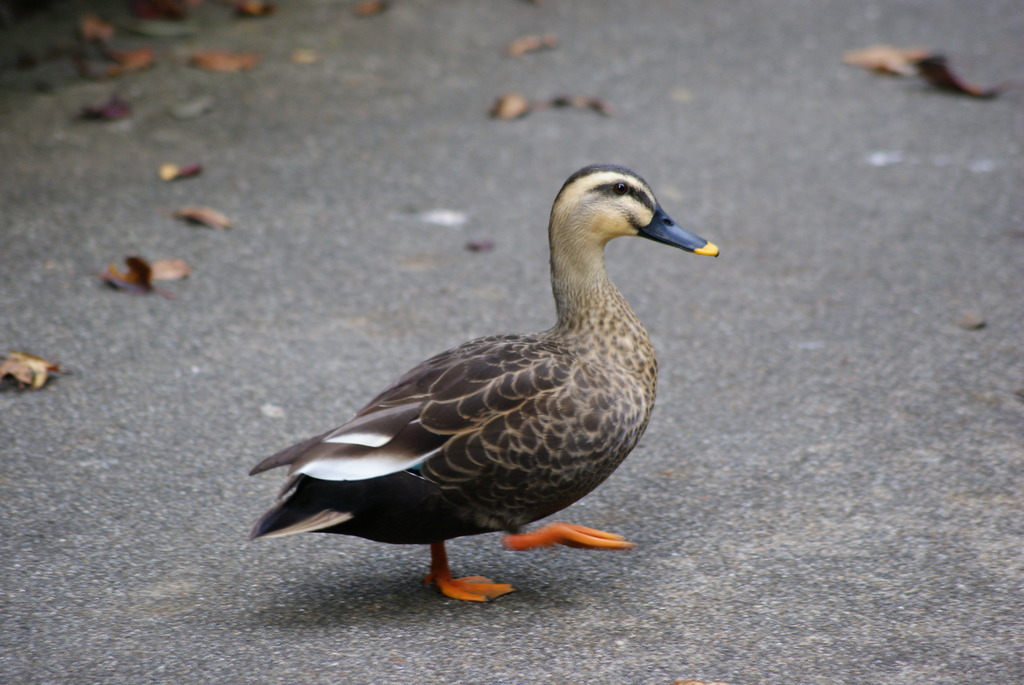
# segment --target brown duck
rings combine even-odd
[[[647,182],[628,169],[603,164],[581,168],[567,180],[554,201],[549,224],[550,264],[558,321],[551,329],[535,334],[492,336],[470,341],[422,362],[385,389],[343,426],[291,446],[259,463],[251,475],[284,465],[290,468],[279,501],[252,526],[250,538],[281,536],[301,532],[344,533],[387,543],[431,545],[432,565],[426,580],[451,598],[483,602],[515,589],[482,577],[452,578],[445,552],[446,539],[503,530],[505,546],[516,551],[559,544],[580,548],[621,549],[633,546],[618,535],[557,521],[530,533],[521,528],[571,505],[605,480],[632,450],[646,428],[655,398],[657,366],[652,345],[639,319],[605,272],[604,247],[613,237],[640,236],[702,255],[717,256],[717,247],[678,226],[660,208]]]

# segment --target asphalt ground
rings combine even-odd
[[[120,47],[155,47],[156,66],[110,80],[80,79],[65,55],[77,15],[90,8],[123,25],[124,2],[60,2],[0,33],[0,346],[56,360],[69,372],[37,390],[0,389],[1,680],[6,683],[670,683],[686,679],[731,683],[1024,683],[1024,89],[983,100],[941,92],[914,78],[885,77],[842,64],[843,51],[877,43],[925,46],[946,54],[962,77],[983,85],[1024,78],[1024,13],[1018,0],[906,2],[662,0],[648,2],[397,0],[381,15],[357,19],[346,2],[282,0],[272,17],[240,21],[212,2],[194,12],[195,34],[178,39],[117,34]],[[422,585],[428,550],[315,534],[250,543],[247,527],[271,503],[282,476],[247,477],[247,469],[269,453],[339,423],[393,378],[424,357],[480,334],[541,330],[553,322],[544,230],[551,200],[568,174],[592,161],[623,164],[647,177],[669,215],[722,248],[716,261],[636,240],[611,244],[608,268],[651,331],[662,365],[658,404],[643,443],[607,483],[558,518],[621,533],[638,545],[631,552],[503,551],[495,534],[455,541],[448,546],[455,573],[484,574],[520,589],[485,606],[453,601]],[[175,299],[117,292],[97,275],[129,254],[187,260],[192,276],[162,285]],[[563,95],[598,97],[613,113],[555,107],[509,122],[487,116],[495,97],[512,90],[536,101]],[[260,52],[260,66],[236,75],[188,67],[190,53],[210,49]],[[185,204],[215,207],[234,221],[229,231],[192,227],[167,215]],[[115,92],[133,105],[131,118],[106,123],[75,118]],[[558,48],[511,59],[502,51],[521,34],[557,33]],[[163,183],[156,170],[167,162],[205,166],[196,178]],[[434,209],[462,213],[467,221],[443,226],[424,221]],[[203,99],[210,111],[180,120],[170,110]],[[43,59],[32,69],[13,69],[16,54],[27,49]],[[320,56],[312,65],[291,61],[300,47]]]

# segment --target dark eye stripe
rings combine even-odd
[[[655,207],[653,202],[649,195],[628,182],[622,181],[615,181],[597,186],[596,191],[613,196],[617,196],[629,195],[649,210],[654,211]],[[625,193],[617,192],[616,187],[623,183],[627,189]]]

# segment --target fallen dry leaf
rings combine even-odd
[[[843,57],[844,63],[884,74],[908,76],[915,73],[914,64],[932,54],[927,48],[919,47],[899,48],[889,45],[873,45],[864,48],[847,51]]]
[[[189,63],[199,68],[210,71],[227,72],[236,72],[253,69],[261,62],[262,56],[255,53],[232,53],[217,51],[206,51],[193,54]]]
[[[81,40],[80,46],[70,55],[80,75],[86,78],[108,78],[117,76],[124,72],[145,69],[155,62],[155,53],[152,48],[147,47],[129,50],[117,50],[112,47],[111,42],[115,33],[115,27],[94,14],[85,14],[79,21],[79,35]]]
[[[556,47],[558,43],[558,39],[555,33],[549,33],[544,35],[529,35],[523,36],[511,42],[506,49],[506,55],[513,57],[521,57],[529,52],[545,49],[551,49]]]
[[[193,164],[182,166],[175,164],[168,163],[160,166],[159,173],[159,177],[164,181],[171,181],[196,176],[202,172],[202,166],[199,164]]]
[[[161,260],[155,260],[150,266],[151,270],[150,275],[151,280],[155,281],[160,280],[179,280],[188,276],[191,274],[191,268],[183,259],[163,259]]]
[[[126,72],[144,69],[153,65],[155,61],[155,53],[152,48],[147,47],[131,50],[121,51],[112,49],[105,45],[95,55],[91,55],[86,51],[75,52],[72,56],[73,62],[80,76],[90,79],[101,79],[112,78]]]
[[[125,72],[139,70],[148,68],[154,64],[155,60],[155,54],[154,49],[147,47],[137,49],[124,51],[108,50],[105,54],[116,63],[106,70],[107,76],[113,77]]]
[[[362,17],[366,17],[376,15],[381,13],[388,9],[388,2],[385,0],[365,0],[356,4],[352,9],[354,15]]]
[[[152,268],[146,260],[137,256],[127,256],[125,260],[128,271],[120,272],[115,264],[110,264],[105,272],[100,274],[100,278],[113,287],[138,295],[148,294],[154,292],[168,299],[174,299],[174,295],[153,286],[152,281]]]
[[[116,95],[112,95],[107,101],[99,105],[82,107],[79,114],[79,118],[90,120],[114,120],[126,118],[131,115],[131,105],[126,101]]]
[[[23,388],[40,389],[48,379],[49,374],[64,374],[59,365],[33,355],[17,351],[10,351],[7,358],[0,362],[0,382],[9,374]]]
[[[489,113],[492,118],[503,119],[515,119],[524,116],[530,112],[532,108],[531,103],[519,93],[510,92],[499,96],[491,108]]]
[[[465,243],[464,248],[471,252],[487,252],[492,251],[495,247],[494,241],[486,239],[479,240],[470,240]]]
[[[272,3],[261,0],[238,0],[234,3],[235,15],[241,17],[261,17],[273,14],[276,10],[276,5]]]
[[[206,226],[217,229],[226,230],[230,227],[232,223],[230,219],[222,213],[209,207],[199,206],[186,206],[180,208],[173,213],[173,217],[183,219],[189,222]]]
[[[82,40],[88,43],[107,43],[112,39],[116,31],[114,25],[101,19],[100,17],[94,14],[86,14],[81,17],[79,21],[79,34]]]
[[[513,119],[520,118],[533,111],[555,108],[574,107],[590,109],[603,115],[610,116],[615,112],[612,108],[600,98],[585,96],[559,96],[548,100],[531,102],[518,93],[511,92],[500,96],[491,107],[489,113],[492,118],[503,119]]]
[[[606,116],[611,116],[614,110],[602,100],[598,98],[585,96],[559,96],[551,100],[547,103],[539,103],[533,108],[540,109],[546,106],[555,107],[572,107],[587,108]]]
[[[918,74],[934,87],[944,90],[980,99],[990,99],[995,97],[1005,88],[998,86],[988,89],[984,89],[963,80],[950,69],[947,57],[940,55],[929,55],[915,62]]]

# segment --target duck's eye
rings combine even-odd
[[[622,195],[626,194],[628,190],[628,185],[622,182],[620,182],[614,185],[613,191],[618,195]]]

